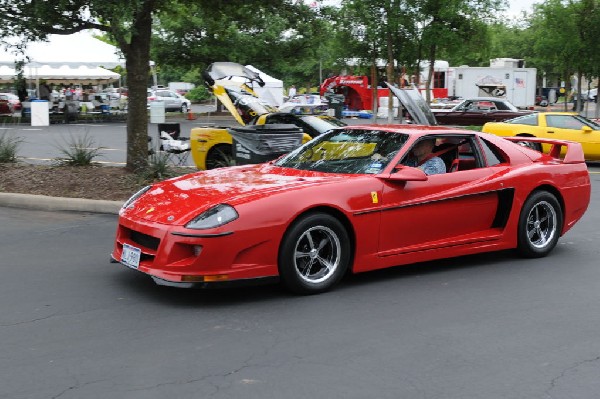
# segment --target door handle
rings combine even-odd
[[[556,133],[552,130],[548,130],[547,133]]]

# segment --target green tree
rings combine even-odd
[[[0,34],[4,38],[12,36],[21,37],[24,41],[45,40],[49,34],[69,34],[88,29],[95,29],[105,33],[118,47],[124,55],[129,89],[129,99],[127,133],[127,167],[132,170],[141,170],[147,166],[147,128],[146,91],[149,72],[150,50],[153,15],[167,1],[155,0],[132,0],[116,2],[80,0],[61,0],[50,2],[23,0],[0,0],[0,16],[3,28]]]
[[[331,34],[329,21],[322,14],[331,9],[312,9],[301,2],[279,1],[264,1],[238,4],[223,3],[218,13],[207,13],[204,4],[195,3],[178,13],[163,13],[159,15],[161,29],[154,39],[152,58],[162,65],[171,65],[180,70],[187,68],[201,71],[209,64],[216,61],[231,61],[243,64],[251,64],[274,76],[282,76],[288,85],[301,83],[314,84],[318,82],[320,64],[328,61],[326,47]]]
[[[186,26],[191,33],[178,39],[188,43],[196,38],[210,35],[216,39],[208,43],[211,49],[220,49],[215,44],[223,37],[230,39],[239,40],[249,46],[250,39],[247,35],[242,37],[236,33],[240,30],[251,33],[253,24],[251,17],[237,13],[240,20],[238,25],[225,24],[230,21],[222,16],[236,9],[247,10],[253,5],[265,11],[269,8],[288,3],[284,0],[247,1],[241,0],[127,0],[117,1],[73,0],[58,0],[50,2],[25,0],[0,0],[0,20],[3,28],[0,32],[0,38],[19,37],[25,42],[35,40],[44,40],[51,34],[69,34],[88,29],[93,29],[103,32],[123,53],[126,65],[129,96],[127,131],[127,168],[134,170],[142,170],[148,165],[147,150],[147,97],[146,93],[149,73],[150,56],[154,38],[169,37],[169,32],[174,26],[162,26],[161,21],[173,21],[174,25],[191,7],[197,7],[210,29],[193,31],[193,25]],[[225,51],[231,42],[223,41],[221,49]]]
[[[532,37],[535,44],[533,49],[538,60],[544,60],[543,68],[559,71],[562,78],[566,83],[568,88],[577,93],[581,93],[581,82],[584,75],[594,75],[598,73],[598,55],[593,52],[598,46],[593,29],[590,29],[598,18],[599,4],[597,0],[582,0],[575,2],[566,2],[559,0],[549,0],[536,6],[536,11],[530,19]],[[573,74],[577,76],[577,86],[572,88],[570,79]]]
[[[431,87],[431,81],[434,75],[434,65],[440,54],[450,54],[466,47],[472,49],[483,45],[477,38],[485,38],[487,26],[485,22],[492,20],[494,12],[500,9],[502,5],[500,0],[415,0],[416,14],[419,18],[416,22],[421,28],[420,38],[423,58],[427,60],[429,64],[428,80],[426,84],[427,89]],[[427,90],[427,100],[430,101],[430,91]]]

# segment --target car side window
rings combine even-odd
[[[481,147],[485,158],[485,162],[488,167],[497,165],[503,163],[507,163],[506,156],[497,147],[485,139],[481,139]]]
[[[474,109],[478,110],[479,111],[488,111],[493,110],[495,109],[495,105],[492,102],[488,101],[476,101],[478,102],[474,103]]]
[[[485,167],[486,163],[480,151],[473,136],[454,136],[436,135],[434,136],[427,136],[426,139],[435,139],[435,146],[432,152],[434,156],[441,158],[446,166],[446,173],[458,173],[462,171]],[[407,154],[399,163],[410,166],[410,156],[412,151],[412,147]]]
[[[474,106],[473,102],[465,102],[459,110],[461,111],[465,111],[470,110],[474,108]]]
[[[506,122],[506,123],[515,124],[520,124],[533,126],[537,126],[538,124],[538,115],[536,114],[531,114],[529,115],[521,116],[517,118],[512,119]]]
[[[499,110],[510,110],[510,109],[504,102],[498,101],[496,102],[495,103],[495,107]]]
[[[573,129],[580,130],[584,124],[573,117],[569,115],[546,115],[547,126],[565,129]]]

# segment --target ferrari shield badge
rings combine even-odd
[[[379,202],[378,197],[378,196],[377,192],[371,192],[371,195],[373,204],[377,204]]]

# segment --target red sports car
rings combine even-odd
[[[530,139],[553,144],[552,152],[544,154],[505,139],[483,133],[443,127],[369,125],[344,127],[317,137],[296,150],[271,163],[229,167],[203,171],[172,179],[146,187],[125,203],[121,211],[112,258],[116,261],[150,276],[159,284],[183,287],[239,282],[251,279],[278,279],[290,290],[300,293],[318,293],[331,288],[348,272],[356,273],[424,261],[513,248],[526,257],[546,256],[566,232],[585,214],[590,198],[590,180],[580,144],[572,142]],[[418,167],[404,166],[413,147],[423,140],[436,141],[431,156],[441,157],[447,169],[444,174],[427,175]],[[560,159],[561,147],[567,147],[566,154]]]

